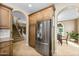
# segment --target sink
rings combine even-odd
[[[10,30],[8,29],[0,29],[0,38],[10,38]]]

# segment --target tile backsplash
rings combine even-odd
[[[8,29],[0,29],[0,38],[9,38],[10,36],[10,30]]]

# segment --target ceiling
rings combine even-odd
[[[69,20],[74,20],[78,18],[79,18],[79,3],[56,3],[55,6],[56,10],[55,11],[55,15],[58,20],[58,21]]]
[[[64,9],[58,14],[58,17],[59,21],[66,20],[73,20],[79,18],[79,9],[76,7],[68,7]]]
[[[21,25],[22,22],[22,24],[26,24],[26,18],[24,14],[21,12],[23,12],[28,15],[29,14],[30,14],[44,8],[49,6],[53,4],[51,3],[4,3],[4,5],[6,5],[12,8],[13,8],[14,12],[13,13],[14,16],[18,18],[17,19]],[[29,4],[33,5],[31,6],[33,7],[29,7]],[[16,21],[15,19],[14,22]],[[18,12],[18,10],[19,10],[19,11]]]
[[[23,11],[28,13],[29,14],[35,12],[48,6],[52,4],[53,3],[4,3],[4,4],[9,6],[15,9],[19,9]],[[31,6],[33,7],[28,7],[29,4],[33,5]]]
[[[13,8],[14,9],[18,9],[22,11],[27,14],[30,14],[44,8],[48,6],[52,5],[52,3],[4,3],[4,4],[9,6]],[[60,18],[58,20],[62,21],[63,20],[67,20],[72,19],[74,18],[72,17],[77,18],[79,14],[78,13],[74,13],[76,12],[72,9],[71,11],[71,9],[69,10],[66,11],[66,9],[64,13],[64,11],[60,12],[63,14],[58,15],[60,16],[56,18]],[[77,3],[56,3],[54,4],[56,9],[55,12],[55,16],[57,16],[57,15],[63,8],[73,6],[79,7],[79,4]],[[33,5],[31,6],[33,7],[28,7],[29,4]],[[73,16],[73,14],[74,14],[74,15]],[[71,18],[70,19],[70,17],[71,17]]]

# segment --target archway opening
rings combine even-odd
[[[58,23],[57,25],[58,31],[57,33],[61,35],[64,35],[64,25],[62,23]]]
[[[27,38],[26,33],[27,33],[26,30],[26,19],[27,21],[25,14],[23,12],[16,10],[14,11],[13,12],[13,36],[12,37],[14,38],[14,42],[21,41],[21,40],[25,40],[26,41],[27,40],[26,36]]]
[[[56,43],[56,51],[57,55],[69,55],[67,56],[71,55],[75,55],[76,54],[77,56],[78,51],[76,47],[79,47],[78,43],[75,43],[75,39],[72,39],[72,36],[75,37],[78,39],[79,31],[78,32],[79,28],[79,24],[78,26],[79,20],[79,7],[73,6],[68,6],[64,8],[60,11],[59,12],[57,15],[57,19],[56,17],[57,21],[57,34],[61,34],[59,35],[57,35],[57,39],[55,45]],[[66,53],[66,51],[69,51],[70,54]],[[74,49],[75,53],[73,51]],[[60,44],[61,42],[61,46]],[[76,35],[76,34],[77,34],[78,35]],[[78,41],[79,40],[77,40],[77,41]],[[60,42],[59,43],[59,41],[60,41]],[[59,46],[60,46],[60,47],[59,48]],[[75,35],[75,36],[74,36],[74,35]]]

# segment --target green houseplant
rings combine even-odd
[[[75,39],[75,42],[78,42],[79,36],[79,34],[75,32],[71,32],[70,34],[70,38]]]

